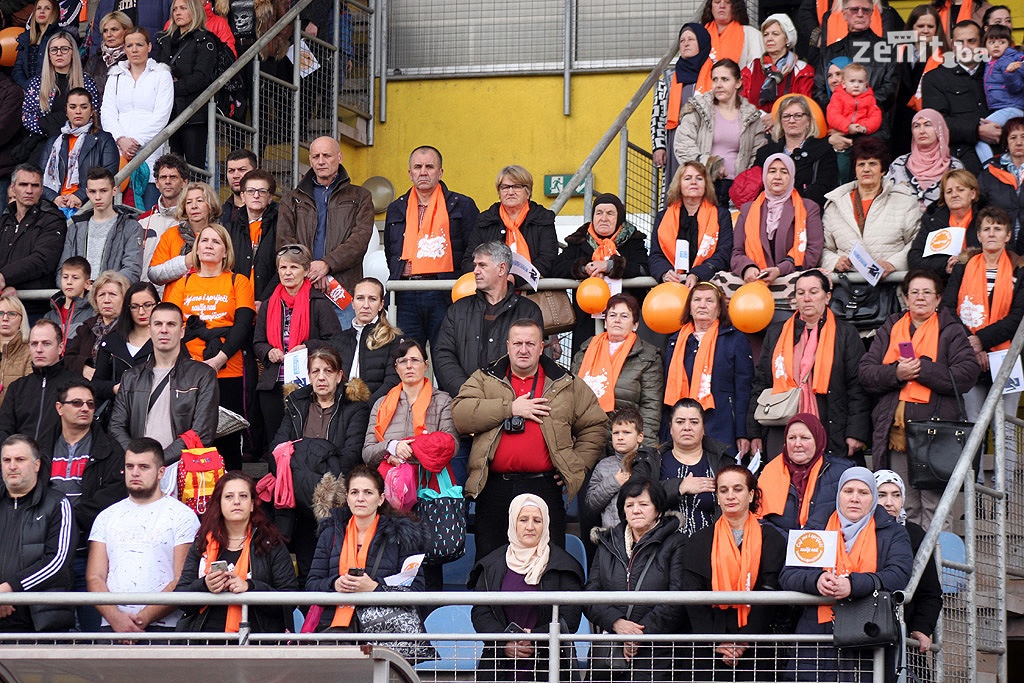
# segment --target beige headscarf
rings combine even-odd
[[[509,569],[524,576],[527,585],[538,585],[547,566],[550,554],[549,511],[546,502],[538,496],[531,494],[521,494],[513,499],[510,505],[508,534],[509,544],[506,554],[506,564]],[[516,521],[524,507],[535,507],[540,511],[543,522],[540,540],[536,547],[528,548],[521,543],[516,532]]]

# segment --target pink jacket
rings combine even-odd
[[[829,126],[846,134],[851,124],[856,123],[864,126],[867,130],[867,134],[872,134],[878,131],[882,122],[882,112],[876,101],[872,87],[868,87],[865,92],[858,96],[851,96],[841,85],[833,93],[826,110],[826,119]]]

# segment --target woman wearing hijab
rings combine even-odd
[[[911,152],[898,157],[892,162],[885,177],[893,182],[906,184],[913,191],[923,212],[942,197],[940,182],[948,170],[963,169],[963,164],[950,154],[948,126],[940,113],[932,109],[923,109],[914,115],[911,125]]]
[[[563,549],[550,543],[548,527],[548,506],[544,500],[532,494],[521,494],[513,499],[509,507],[508,544],[490,553],[476,564],[469,576],[468,587],[472,590],[488,592],[526,592],[545,591],[568,593],[582,591],[584,575],[582,566]],[[511,640],[486,643],[476,670],[478,681],[547,681],[548,651],[545,641]],[[475,605],[472,610],[472,621],[477,632],[486,633],[546,631],[551,619],[551,605]],[[579,605],[558,606],[559,619],[563,633],[574,633],[579,627],[582,609]],[[562,672],[570,671],[571,663],[563,658]]]
[[[757,516],[785,534],[792,529],[823,527],[834,510],[835,496],[842,473],[853,465],[847,458],[825,455],[826,431],[818,418],[808,413],[798,413],[787,423],[781,456],[773,458],[759,474],[758,484],[763,494]]]
[[[663,195],[668,189],[668,181],[674,178],[678,165],[673,153],[675,133],[679,122],[681,110],[694,94],[695,86],[703,64],[707,61],[711,50],[711,36],[701,24],[688,23],[681,28],[679,34],[679,58],[673,67],[665,70],[662,77],[658,82],[653,101],[651,122],[652,152],[655,167],[663,168],[664,188]]]
[[[906,588],[914,558],[907,530],[878,505],[878,495],[874,476],[867,468],[855,467],[846,471],[840,479],[835,511],[824,526],[825,530],[841,532],[836,555],[836,567],[825,568],[783,567],[779,583],[782,589],[839,599],[867,597],[876,589],[875,578],[888,592]],[[790,665],[799,681],[833,681],[846,680],[860,673],[864,675],[871,671],[873,649],[837,649],[830,645],[818,644],[798,644]],[[796,633],[801,634],[830,635],[833,631],[833,610],[831,605],[807,606],[797,624]]]
[[[731,291],[746,283],[760,280],[769,286],[775,296],[777,307],[792,308],[788,298],[792,283],[801,271],[818,266],[822,255],[823,235],[820,208],[813,201],[802,198],[795,188],[795,166],[791,157],[783,153],[778,153],[766,158],[763,172],[764,190],[753,201],[743,205],[738,216],[734,236],[730,272],[719,274]]]

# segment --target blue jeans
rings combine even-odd
[[[397,325],[402,331],[404,337],[414,339],[426,346],[429,340],[431,356],[436,346],[439,331],[451,301],[450,293],[442,291],[403,291],[394,293],[397,312]]]
[[[335,306],[335,311],[339,321],[343,330],[351,329],[355,316],[354,305],[350,304],[346,309],[340,309]]]
[[[1009,119],[1024,116],[1024,110],[1014,107],[1008,107],[993,112],[989,115],[984,117],[984,119],[1003,126]],[[979,159],[983,165],[993,157],[993,151],[991,146],[984,142],[979,141],[976,145],[976,152]]]

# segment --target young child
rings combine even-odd
[[[833,90],[826,111],[826,121],[829,127],[855,139],[861,136],[876,133],[882,125],[882,112],[875,99],[873,89],[869,86],[868,70],[860,63],[849,63],[842,68],[842,80],[839,86]],[[851,175],[849,156],[849,150],[836,151],[840,182],[845,182]]]
[[[86,295],[92,283],[91,276],[91,267],[88,260],[80,256],[74,256],[65,260],[61,265],[60,290],[51,297],[51,309],[44,317],[60,325],[64,343],[73,338],[79,325],[95,314],[93,310],[86,299]]]
[[[1012,46],[1012,32],[1006,25],[992,25],[985,34],[985,45],[990,61],[985,65],[984,78],[984,86],[988,106],[992,113],[984,117],[986,120],[1002,125],[1012,118],[1024,116],[1024,73],[1021,69],[1024,54]],[[992,158],[993,152],[990,145],[979,141],[976,146],[976,151],[982,164]]]
[[[643,428],[643,418],[635,408],[622,408],[612,415],[610,447],[613,453],[599,461],[593,472],[585,496],[585,503],[593,512],[601,511],[601,525],[605,527],[614,526],[620,521],[616,505],[617,496],[620,488],[631,476],[633,464],[638,457],[648,456],[648,449],[642,445],[644,439]]]

